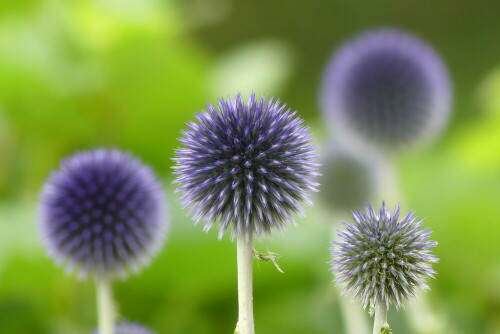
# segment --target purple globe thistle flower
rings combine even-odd
[[[319,179],[320,191],[318,196],[327,208],[344,212],[350,212],[356,208],[366,206],[377,193],[380,181],[380,163],[378,160],[374,161],[373,157],[367,158],[363,155],[355,153],[351,150],[341,149],[329,149],[323,157],[321,162],[321,175]]]
[[[217,107],[207,104],[207,110],[196,115],[197,122],[187,123],[190,129],[182,132],[183,136],[180,140],[185,147],[178,149],[174,160],[177,164],[175,173],[179,177],[173,182],[183,184],[177,189],[184,192],[181,197],[184,207],[189,207],[195,221],[205,220],[204,230],[208,230],[219,220],[219,238],[232,224],[232,236],[254,233],[258,235],[270,232],[273,228],[282,229],[287,221],[292,221],[293,213],[302,213],[300,202],[305,201],[310,203],[308,196],[311,191],[315,191],[318,185],[315,181],[318,165],[314,160],[316,156],[308,127],[303,125],[303,121],[278,100],[271,99],[266,103],[264,96],[258,101],[253,93],[245,105],[239,93],[236,98],[220,99]]]
[[[161,186],[151,169],[129,154],[115,149],[96,149],[91,151],[77,153],[63,161],[59,170],[52,173],[42,190],[39,207],[39,225],[43,240],[50,256],[56,259],[57,263],[66,263],[70,271],[76,270],[82,277],[91,274],[101,278],[124,277],[129,269],[136,271],[142,266],[146,265],[163,244],[167,225],[165,213],[164,196]]]
[[[122,322],[119,324],[115,325],[115,334],[155,334],[157,333],[151,331],[144,327],[136,323],[128,322]],[[99,334],[99,330],[95,330],[92,334]]]
[[[397,148],[411,144],[423,139],[430,139],[441,131],[447,122],[451,108],[451,88],[447,71],[439,56],[430,46],[415,36],[395,29],[377,29],[362,34],[349,41],[337,51],[326,69],[321,94],[322,109],[334,128],[339,131],[347,130],[346,135],[355,135],[354,139],[361,137],[364,141],[388,148]]]
[[[406,298],[413,297],[417,288],[430,289],[424,280],[429,277],[434,278],[436,272],[432,269],[431,264],[437,262],[438,258],[431,254],[431,248],[435,247],[437,243],[429,240],[431,232],[428,228],[422,229],[422,220],[418,220],[412,211],[400,219],[398,206],[393,214],[383,204],[378,214],[370,205],[366,209],[366,215],[357,211],[353,213],[354,224],[344,223],[346,231],[338,231],[339,240],[332,249],[332,271],[336,274],[337,282],[344,286],[344,291],[353,295],[361,300],[363,308],[381,303],[387,308],[392,304],[399,309]]]

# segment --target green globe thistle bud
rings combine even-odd
[[[430,287],[424,282],[428,278],[434,278],[436,271],[431,267],[432,263],[438,262],[438,258],[431,253],[431,248],[435,247],[437,243],[429,240],[431,232],[428,228],[422,228],[422,222],[410,212],[400,219],[399,206],[393,213],[383,205],[378,214],[371,206],[367,206],[365,215],[359,211],[353,212],[353,224],[344,223],[346,231],[338,231],[339,240],[332,249],[332,270],[336,275],[337,282],[344,287],[344,291],[361,300],[363,308],[380,303],[387,308],[392,304],[399,309],[407,298],[414,296],[418,288],[426,290]]]

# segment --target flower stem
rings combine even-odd
[[[244,234],[237,237],[237,257],[238,279],[238,293],[239,311],[237,328],[238,334],[254,334],[253,302],[252,287],[253,246],[251,234],[246,235]]]
[[[99,334],[114,334],[115,311],[114,306],[112,294],[111,284],[109,280],[101,278],[96,281],[97,287],[97,298],[98,318],[98,322]]]
[[[369,325],[365,318],[365,314],[361,308],[357,304],[353,303],[351,299],[346,295],[340,294],[339,301],[342,315],[344,323],[344,330],[346,334],[368,334],[370,331]]]
[[[379,301],[380,302],[377,302],[375,306],[375,310],[373,334],[381,334],[382,332],[383,327],[384,327],[388,326],[387,321],[387,308],[385,304]]]

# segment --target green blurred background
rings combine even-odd
[[[317,96],[322,71],[333,50],[352,34],[377,26],[395,26],[414,32],[430,42],[442,55],[448,65],[454,85],[455,101],[452,121],[445,134],[433,146],[389,158],[401,198],[392,198],[425,219],[439,245],[435,250],[441,261],[436,267],[439,274],[431,290],[415,304],[424,304],[420,313],[411,307],[388,315],[395,334],[499,334],[500,327],[500,0],[389,1],[263,0],[2,0],[0,4],[0,333],[87,334],[96,326],[94,284],[68,276],[47,257],[39,241],[35,224],[37,195],[43,182],[61,158],[78,150],[98,146],[116,146],[134,153],[153,166],[164,182],[169,201],[171,228],[165,248],[150,267],[137,276],[114,285],[122,316],[145,324],[160,333],[219,334],[233,332],[237,314],[235,246],[227,236],[219,242],[215,233],[205,234],[186,217],[175,198],[170,166],[180,129],[206,104],[228,94],[253,92],[277,96],[299,112],[311,126],[318,145],[323,147],[329,135],[318,110]],[[328,265],[330,230],[345,214],[332,214],[320,203],[307,210],[307,215],[288,231],[257,242],[258,250],[270,249],[282,255],[280,263],[286,274],[280,274],[271,264],[255,263],[255,315],[257,333],[317,334],[345,333],[345,325]],[[423,331],[411,324],[416,314]]]

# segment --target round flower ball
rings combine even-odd
[[[144,327],[136,323],[128,322],[120,322],[122,323],[116,325],[115,328],[115,334],[155,334],[157,333],[151,331]],[[99,334],[99,333],[98,329],[91,334]]]
[[[339,240],[332,249],[332,270],[335,274],[338,283],[344,287],[344,291],[361,300],[363,308],[381,303],[387,308],[392,305],[399,309],[405,300],[414,296],[417,289],[430,289],[424,281],[428,278],[434,278],[436,273],[431,265],[439,260],[430,250],[438,244],[430,239],[431,231],[427,228],[422,228],[422,222],[411,212],[400,218],[399,206],[393,213],[383,205],[378,213],[369,205],[365,214],[358,211],[353,212],[353,224],[345,223],[345,230],[338,232]]]
[[[333,212],[339,211],[343,213],[352,211],[357,208],[366,206],[378,193],[382,182],[383,163],[376,154],[371,154],[350,149],[335,147],[327,147],[325,152],[322,156],[320,169],[321,175],[319,179],[320,186],[318,196],[324,206]]]
[[[240,95],[226,100],[220,99],[217,106],[207,105],[207,109],[197,114],[195,122],[188,123],[189,129],[182,132],[183,136],[180,140],[184,147],[180,148],[176,151],[175,182],[182,185],[177,190],[183,192],[181,199],[185,207],[189,207],[195,221],[204,221],[204,230],[208,230],[219,220],[219,238],[232,226],[232,237],[243,234],[265,234],[274,229],[283,229],[287,222],[293,221],[293,214],[302,212],[301,201],[310,202],[309,197],[311,191],[315,191],[318,185],[315,181],[318,167],[315,150],[311,143],[310,131],[299,117],[278,100],[270,99],[267,103],[263,96],[259,101],[253,93],[245,103]]]
[[[124,277],[130,270],[135,271],[149,263],[152,256],[162,247],[167,227],[165,208],[165,198],[160,184],[152,170],[132,155],[115,149],[96,149],[77,153],[62,162],[59,170],[53,172],[45,184],[40,197],[39,210],[39,228],[48,253],[59,263],[65,263],[69,271],[76,271],[81,276],[91,275],[103,278]]]
[[[430,139],[439,134],[448,121],[451,109],[451,87],[447,70],[440,57],[429,45],[414,35],[394,29],[376,29],[362,34],[345,43],[334,55],[325,71],[321,93],[321,103],[323,111],[330,124],[336,131],[343,132],[354,140],[360,138],[361,142],[389,149],[396,149]]]

